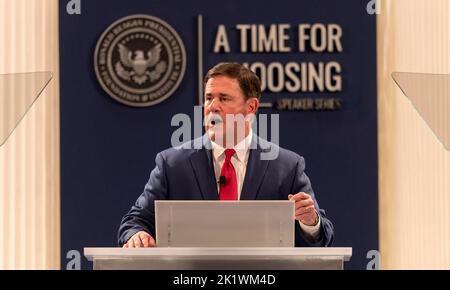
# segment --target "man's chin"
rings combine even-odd
[[[214,130],[215,128],[213,127],[206,131],[210,140],[222,146],[224,136],[223,132],[218,132],[218,130]]]
[[[209,126],[205,128],[207,134],[210,140],[214,141],[217,133],[214,129],[214,126]]]

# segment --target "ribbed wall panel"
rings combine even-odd
[[[394,83],[391,77],[391,72],[405,72],[450,74],[450,0],[382,0],[382,13],[377,17],[378,33],[378,84],[379,154],[380,222],[380,245],[383,269],[450,269],[450,152],[446,151],[426,123],[415,109],[411,102]],[[429,98],[430,106],[434,105],[432,95],[423,97]],[[445,93],[450,97],[450,90]]]
[[[0,148],[0,269],[60,269],[60,205],[59,120],[59,79],[58,0],[0,0],[0,74],[50,71],[54,74],[52,81],[16,129],[5,145]],[[0,116],[0,123],[6,124],[14,121],[11,116]],[[24,99],[16,98],[10,109],[24,103]],[[11,96],[20,96],[20,92],[9,92]],[[24,89],[25,85],[17,90]]]

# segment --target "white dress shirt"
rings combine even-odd
[[[232,148],[237,152],[231,157],[231,162],[236,172],[237,185],[238,189],[238,200],[240,200],[243,184],[245,177],[249,155],[249,147],[251,143],[253,135],[251,130],[247,137]],[[220,186],[219,182],[222,167],[226,158],[225,153],[225,148],[216,143],[211,140],[214,169],[215,173],[217,188],[218,193],[220,190]],[[320,232],[320,227],[321,223],[320,216],[319,214],[319,220],[318,224],[314,226],[310,226],[306,225],[299,221],[300,226],[304,233],[309,237],[315,239],[319,238]]]
[[[253,133],[251,131],[246,138],[233,147],[236,152],[231,158],[231,162],[235,170],[238,190],[238,200],[240,200],[241,193],[246,171],[249,154],[249,150],[248,149],[251,143]],[[220,178],[222,167],[224,163],[226,158],[225,153],[225,148],[216,143],[211,140],[212,147],[213,159],[216,181],[218,192],[220,191],[220,185],[218,182]]]

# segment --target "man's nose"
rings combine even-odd
[[[213,113],[217,113],[220,112],[220,104],[219,102],[215,97],[210,103],[208,107],[208,110]]]

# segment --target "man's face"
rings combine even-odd
[[[234,140],[239,140],[241,135],[238,133],[243,133],[245,137],[248,133],[250,126],[250,121],[241,122],[235,120],[242,120],[255,114],[259,104],[257,98],[250,98],[246,101],[239,84],[238,80],[224,76],[217,76],[208,80],[205,87],[204,118],[205,116],[205,128],[212,140],[216,142],[219,137],[226,142],[231,140],[228,136],[234,136]],[[233,124],[227,124],[227,115],[229,115],[228,120],[234,117]]]

